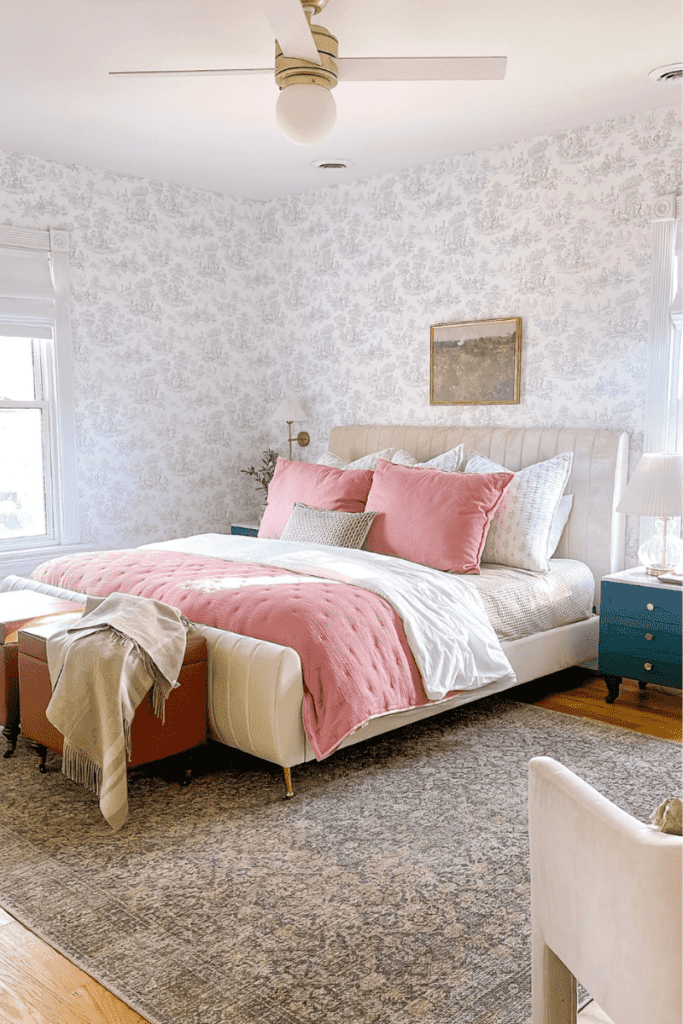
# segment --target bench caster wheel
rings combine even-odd
[[[47,770],[46,766],[47,748],[40,743],[34,742],[33,747],[39,758],[38,770],[42,774],[46,774]]]

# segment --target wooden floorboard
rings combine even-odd
[[[143,1018],[18,922],[13,920],[0,926],[0,1020],[5,1024],[146,1024]]]
[[[614,704],[606,704],[607,689],[602,677],[578,668],[572,668],[510,690],[510,698],[534,704],[567,714],[597,720],[649,735],[681,742],[681,690],[651,683],[642,691],[636,681],[625,679],[622,683],[619,696]]]
[[[6,913],[0,909],[0,1021],[4,1024],[149,1024],[143,1018]],[[612,706],[605,703],[606,687],[601,678],[582,669],[570,669],[510,690],[509,699],[540,705],[562,713],[594,719],[662,738],[681,741],[681,691],[650,685],[642,692],[633,681],[625,680],[618,699]],[[579,1014],[579,1024],[612,1024],[594,1002]]]

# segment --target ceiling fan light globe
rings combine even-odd
[[[276,121],[283,134],[291,141],[299,145],[310,145],[321,141],[331,132],[336,120],[336,107],[334,99],[329,89],[312,83],[291,85],[281,89],[276,105]]]

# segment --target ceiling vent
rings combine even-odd
[[[656,68],[650,72],[648,77],[655,81],[669,82],[679,80],[683,77],[683,64],[679,63],[675,63]]]

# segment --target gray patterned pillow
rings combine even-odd
[[[281,540],[305,542],[340,547],[361,549],[377,513],[372,511],[356,513],[314,508],[300,502],[295,502],[292,512],[280,537]]]
[[[493,518],[481,557],[481,561],[541,572],[549,572],[548,552],[553,521],[571,471],[573,452],[565,452],[517,472]],[[505,467],[473,451],[468,451],[465,473],[489,473],[505,471]]]

